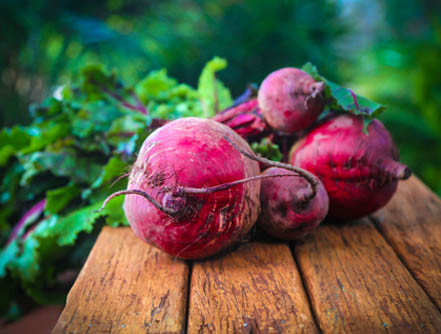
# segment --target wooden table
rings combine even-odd
[[[398,192],[386,207],[370,217],[344,224],[325,223],[313,234],[301,242],[291,243],[262,241],[245,244],[224,256],[202,261],[186,261],[176,260],[136,238],[129,228],[104,228],[68,296],[66,306],[52,333],[285,333],[441,333],[441,200],[415,177],[400,183]]]

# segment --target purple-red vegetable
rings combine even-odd
[[[256,98],[252,98],[231,108],[227,109],[216,115],[212,119],[227,125],[244,138],[252,140],[264,136],[270,129],[267,123],[266,123],[260,110]]]
[[[368,134],[363,133],[363,117],[350,114],[342,114],[335,117],[325,119],[320,124],[294,145],[291,152],[290,163],[313,173],[322,181],[328,193],[330,200],[329,216],[342,220],[355,219],[369,214],[384,206],[396,191],[398,180],[407,179],[411,174],[410,168],[398,161],[399,157],[398,151],[390,135],[381,122],[374,119],[367,128]]]
[[[285,169],[276,167],[272,167],[265,170],[261,175],[286,175],[286,177],[281,178],[266,178],[261,181],[261,215],[258,221],[258,225],[269,234],[280,239],[292,240],[304,237],[315,229],[324,219],[328,211],[329,203],[329,199],[326,191],[322,183],[317,178],[317,192],[312,198],[309,196],[311,192],[311,187],[307,180]]]
[[[169,254],[181,258],[192,259],[208,257],[224,249],[243,238],[249,231],[257,219],[260,210],[259,199],[260,190],[259,169],[257,162],[245,157],[238,149],[251,153],[249,146],[241,137],[228,127],[212,120],[193,118],[184,118],[170,122],[152,133],[144,142],[131,172],[127,190],[113,194],[106,201],[118,195],[126,195],[124,207],[127,218],[135,233],[142,239],[157,246]],[[251,178],[252,182],[243,182]]]
[[[317,82],[307,73],[299,69],[287,67],[273,72],[265,78],[260,87],[258,93],[258,104],[268,124],[275,129],[287,133],[291,133],[306,129],[316,120],[324,108],[325,102],[323,94],[324,86],[324,82]]]

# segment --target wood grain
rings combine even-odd
[[[194,262],[191,281],[188,326],[188,333],[313,333],[317,332],[300,277],[288,245],[281,243],[276,244],[254,243],[249,243],[221,258],[198,262]]]
[[[186,263],[172,258],[138,239],[129,228],[113,228],[105,227],[101,233],[88,259],[67,298],[67,304],[53,331],[53,333],[166,333],[183,333],[185,329],[186,303],[189,270]]]
[[[400,182],[398,191],[386,208],[372,216],[377,226],[419,283],[441,311],[441,200],[432,192],[415,176],[405,182]]]
[[[441,315],[438,310],[401,262],[393,250],[367,218],[356,222],[338,225],[324,224],[312,236],[294,246],[296,259],[308,292],[312,307],[318,321],[320,329],[325,333],[438,333],[441,328]]]

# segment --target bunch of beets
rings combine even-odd
[[[316,82],[308,73],[296,68],[283,68],[272,73],[264,80],[256,94],[246,94],[232,107],[217,114],[213,119],[183,118],[167,123],[153,132],[145,141],[131,170],[127,189],[113,194],[104,202],[103,206],[115,196],[125,195],[124,209],[130,225],[139,237],[176,257],[188,259],[204,258],[219,252],[244,239],[255,223],[270,235],[287,240],[302,238],[316,228],[326,218],[337,220],[351,220],[367,215],[384,206],[396,191],[398,180],[408,178],[411,173],[409,168],[398,161],[398,152],[390,135],[380,121],[372,120],[365,132],[363,116],[333,111],[319,118],[327,105],[323,82]],[[266,137],[282,147],[285,162],[275,162],[253,154],[248,143]]]

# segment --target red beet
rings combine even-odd
[[[266,121],[275,129],[287,133],[291,133],[308,128],[317,118],[323,110],[325,105],[324,97],[322,93],[324,88],[323,82],[315,82],[313,78],[307,73],[297,68],[283,68],[271,73],[262,83],[258,93],[258,103]]]
[[[291,240],[301,238],[313,231],[324,219],[328,211],[329,203],[328,195],[322,183],[317,179],[317,192],[313,198],[307,198],[311,191],[310,186],[306,179],[297,175],[280,178],[269,178],[261,181],[261,215],[258,221],[258,225],[269,234],[280,239]],[[262,173],[264,175],[293,175],[293,173],[285,169],[275,167],[271,167]]]
[[[374,119],[368,127],[368,136],[363,131],[363,117],[350,114],[342,114],[335,117],[326,119],[299,141],[292,149],[290,159],[291,164],[306,169],[319,177],[327,190],[330,200],[329,216],[343,220],[355,219],[369,214],[384,206],[390,199],[396,190],[398,180],[408,178],[411,173],[410,169],[398,161],[399,157],[397,149],[390,135],[380,121]]]
[[[259,172],[258,163],[245,157],[236,147],[251,153],[249,146],[241,137],[228,127],[212,120],[192,118],[183,118],[168,123],[151,134],[144,142],[129,177],[128,190],[113,194],[107,201],[117,195],[126,195],[124,207],[127,218],[132,228],[140,238],[157,246],[173,256],[189,259],[203,258],[215,254],[243,238],[249,231],[257,219],[259,211],[260,180],[244,183],[240,180],[256,176]]]
[[[227,109],[216,115],[212,119],[227,125],[244,138],[252,140],[264,136],[270,129],[265,121],[261,112],[258,107],[257,98],[253,98],[251,99],[231,108]]]

